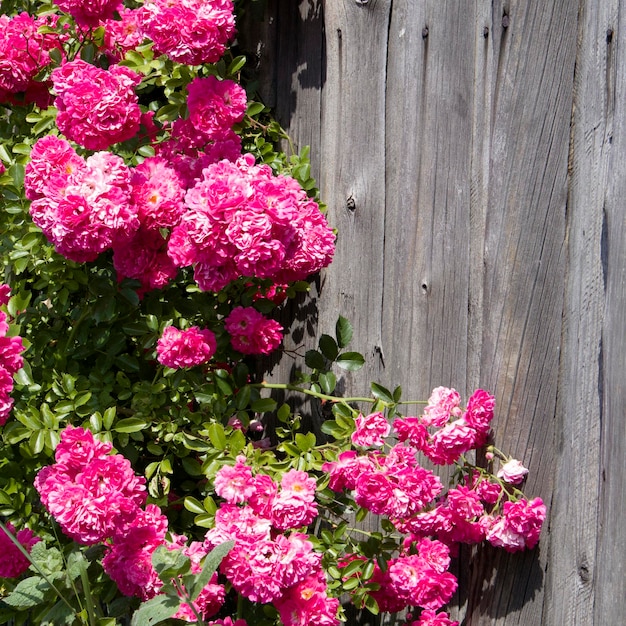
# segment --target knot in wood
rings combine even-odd
[[[610,44],[612,41],[614,32],[612,28],[608,28],[606,32],[606,40],[607,44]]]
[[[355,0],[356,4],[361,6],[369,3],[369,0]]]
[[[352,195],[351,195],[347,198],[346,203],[346,207],[348,211],[353,212],[356,210],[356,203]]]
[[[510,24],[510,20],[509,15],[505,14],[504,14],[502,18],[502,26],[504,29],[508,28]]]
[[[422,38],[424,39],[428,38],[429,34],[429,30],[428,26],[425,26],[422,30]]]
[[[484,38],[487,39],[489,35],[489,30],[488,26],[485,26],[482,33]]]

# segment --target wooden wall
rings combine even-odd
[[[405,398],[427,398],[431,387],[450,384],[466,395],[480,385],[497,396],[496,442],[531,468],[526,493],[544,498],[550,516],[537,550],[512,556],[487,547],[465,552],[456,615],[465,625],[582,626],[626,623],[626,527],[621,518],[626,508],[626,230],[626,16],[618,0],[268,0],[264,21],[251,29],[263,33],[258,46],[248,24],[242,26],[241,42],[259,55],[265,97],[299,145],[311,144],[312,160],[331,223],[340,230],[335,263],[321,277],[317,302],[318,333],[332,331],[338,313],[350,318],[356,328],[352,347],[369,357],[364,370],[341,381],[350,394],[367,392],[370,380],[403,387]],[[274,370],[283,379],[293,363],[287,361]]]

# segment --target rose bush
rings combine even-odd
[[[335,237],[319,201],[305,151],[287,156],[276,147],[285,134],[245,89],[245,57],[235,55],[235,8],[230,0],[147,0],[143,3],[65,1],[11,4],[0,20],[0,191],[2,199],[0,246],[4,277],[0,290],[0,511],[5,520],[0,531],[0,623],[114,624],[126,620],[140,624],[171,620],[224,625],[336,625],[344,619],[340,597],[374,613],[409,611],[408,625],[453,624],[445,610],[458,585],[449,567],[461,543],[488,542],[511,552],[536,546],[546,510],[540,499],[528,500],[519,489],[528,470],[493,447],[489,439],[495,399],[485,390],[475,391],[464,406],[459,392],[439,386],[418,415],[405,415],[401,391],[372,383],[369,398],[333,396],[340,371],[359,369],[364,357],[347,349],[353,331],[345,317],[307,353],[296,381],[270,384],[259,379],[254,357],[279,351],[286,330],[275,318],[284,301],[307,289],[306,279],[332,262]],[[332,414],[317,434],[303,430],[300,416],[270,396],[272,388],[295,391],[331,404]],[[453,484],[447,489],[425,462],[457,466]],[[367,515],[380,516],[380,531],[364,532],[358,524]],[[471,462],[471,451],[487,446],[487,467]]]

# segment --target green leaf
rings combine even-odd
[[[75,623],[76,615],[76,611],[72,609],[72,607],[67,605],[64,601],[60,600],[43,616],[41,624],[48,624],[56,626],[70,626]]]
[[[376,600],[372,596],[368,594],[365,600],[365,608],[370,612],[375,615],[379,614],[380,610],[379,606]]]
[[[178,597],[163,595],[158,595],[153,598],[141,604],[138,609],[134,612],[130,626],[152,626],[168,619],[174,615],[178,609],[181,601]]]
[[[346,431],[333,420],[327,420],[322,423],[321,428],[322,432],[333,437],[336,439],[342,438],[346,435]]]
[[[250,386],[246,385],[238,391],[237,395],[236,393],[235,404],[237,410],[243,410],[247,408],[249,404],[251,395],[251,390]]]
[[[359,572],[364,568],[365,562],[359,559],[354,559],[356,560],[351,561],[348,565],[341,569],[342,575],[344,577],[348,577]]]
[[[284,403],[280,407],[277,412],[277,417],[280,422],[287,423],[291,415],[291,409],[288,404]]]
[[[343,588],[346,592],[347,591],[354,589],[359,586],[360,582],[358,578],[349,578],[349,579],[343,582]]]
[[[15,589],[8,595],[2,598],[3,602],[19,609],[24,609],[36,606],[44,601],[46,591],[50,589],[50,585],[40,576],[32,576],[19,582]]]
[[[295,441],[296,445],[301,452],[306,452],[316,446],[316,438],[314,433],[307,433],[306,435],[301,433],[296,433],[295,437]]]
[[[353,329],[351,324],[348,319],[344,318],[343,316],[339,316],[336,325],[336,335],[337,341],[339,348],[345,348],[350,342],[352,338],[353,334]]]
[[[393,398],[394,402],[398,403],[400,401],[402,394],[402,390],[401,386],[398,386],[394,389],[393,394]]]
[[[227,70],[227,75],[231,76],[236,73],[243,68],[246,62],[246,56],[236,56],[232,61],[229,66]]]
[[[126,433],[132,433],[137,432],[142,430],[148,426],[148,422],[144,419],[140,418],[132,417],[130,418],[126,418],[118,421],[113,429],[115,432]]]
[[[252,402],[251,407],[252,411],[258,413],[262,413],[274,411],[277,407],[277,403],[274,399],[270,398],[261,398]]]
[[[190,496],[185,498],[184,503],[185,509],[195,514],[200,515],[206,513],[203,505],[196,499]]]
[[[259,102],[249,101],[247,108],[247,115],[253,117],[257,115],[262,112],[265,108],[264,104]]]
[[[230,551],[234,545],[234,541],[229,541],[215,547],[205,558],[203,569],[197,577],[191,589],[187,588],[191,601],[195,600],[203,589],[208,583],[223,559]]]
[[[336,386],[336,382],[337,382],[335,374],[332,372],[319,373],[318,380],[319,384],[323,392],[328,395],[332,394]]]
[[[190,562],[189,558],[179,550],[169,550],[166,546],[162,545],[156,548],[152,554],[151,560],[154,568],[161,579],[165,582],[182,573],[186,573],[190,567]]]
[[[374,382],[371,383],[371,388],[373,396],[378,399],[385,401],[383,402],[393,403],[394,400],[390,391],[381,385]]]
[[[334,361],[338,354],[339,350],[337,343],[330,335],[324,334],[319,338],[319,346],[320,350],[324,356],[330,361]]]
[[[360,353],[356,352],[346,352],[339,355],[337,359],[337,365],[341,368],[350,371],[357,371],[364,365],[365,361],[364,357]]]
[[[218,450],[224,450],[226,447],[226,438],[224,428],[221,424],[215,423],[211,423],[208,428],[209,437],[214,447]]]
[[[321,353],[316,350],[308,350],[305,354],[305,363],[309,368],[319,370],[324,370],[326,367],[326,362],[324,357]]]

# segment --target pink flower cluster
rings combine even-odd
[[[405,519],[419,512],[437,496],[443,489],[440,479],[431,471],[419,466],[414,448],[398,445],[392,448],[388,454],[373,451],[359,456],[355,451],[347,451],[340,454],[337,461],[325,464],[322,469],[328,472],[330,477],[329,487],[334,491],[351,490],[358,505],[378,515],[385,515],[393,519]]]
[[[447,465],[455,463],[463,454],[485,444],[490,430],[490,423],[493,418],[495,401],[493,396],[487,392],[479,389],[470,397],[466,410],[461,410],[459,393],[452,389],[441,387],[435,388],[422,417],[407,417],[396,420],[393,427],[400,441],[408,441],[427,456],[434,464]],[[432,433],[428,430],[429,426],[436,430]]]
[[[189,210],[174,230],[169,242],[169,254],[179,267],[194,266],[196,281],[202,290],[217,291],[239,277],[269,278],[278,283],[303,279],[330,263],[334,250],[334,236],[317,204],[308,197],[296,180],[286,176],[274,176],[268,166],[256,166],[252,155],[246,154],[234,163],[224,160],[209,166],[203,171],[203,179],[187,192],[185,200]]]
[[[146,505],[145,479],[135,474],[128,460],[118,454],[111,454],[111,444],[100,442],[86,429],[67,426],[62,432],[55,454],[56,464],[41,469],[34,482],[43,504],[59,524],[64,533],[79,543],[90,545],[105,542],[106,552],[102,562],[105,571],[117,585],[122,594],[148,599],[158,594],[163,585],[152,565],[151,557],[157,547],[164,546],[171,550],[180,550],[190,558],[192,574],[201,572],[201,562],[210,550],[197,542],[187,543],[187,538],[181,535],[167,541],[168,521],[159,508],[153,504]],[[214,576],[194,602],[194,609],[205,617],[215,614],[224,602],[225,591]],[[174,617],[189,621],[195,621],[193,610],[184,603]]]
[[[279,610],[284,626],[299,626],[306,623],[315,626],[335,626],[338,622],[336,615],[339,603],[337,599],[328,597],[324,572],[321,566],[321,554],[314,551],[308,536],[295,530],[310,524],[318,514],[315,499],[316,481],[305,472],[292,469],[284,474],[278,486],[269,475],[259,474],[255,476],[243,457],[238,457],[235,466],[220,469],[215,480],[215,492],[226,500],[216,512],[215,527],[207,532],[204,544],[210,547],[231,539],[235,541],[235,546],[221,564],[221,571],[237,591],[253,602],[272,603]]]
[[[112,247],[115,242],[127,239],[139,226],[137,209],[130,204],[131,185],[129,169],[120,157],[108,152],[99,152],[85,159],[78,155],[66,140],[50,135],[41,139],[32,147],[31,160],[27,166],[24,185],[27,197],[32,200],[30,211],[33,221],[53,244],[59,253],[72,260],[79,262],[92,261],[103,251]]]
[[[398,612],[411,606],[415,606],[430,610],[439,609],[449,601],[457,587],[457,579],[448,571],[450,564],[449,548],[442,542],[423,539],[408,552],[404,552],[389,561],[384,572],[376,565],[371,581],[380,585],[380,589],[370,593],[376,600],[381,610],[387,612]]]
[[[21,355],[24,350],[22,339],[18,336],[6,336],[9,329],[7,320],[7,316],[4,311],[0,311],[0,427],[6,423],[13,405],[13,400],[10,396],[13,389],[13,375],[23,366],[23,359]],[[0,284],[0,305],[4,305],[8,303],[10,292],[9,286],[4,284]]]
[[[57,96],[54,103],[58,110],[56,123],[59,129],[66,137],[91,150],[103,150],[114,144],[131,138],[139,131],[141,114],[134,89],[141,81],[141,76],[125,66],[113,65],[106,71],[79,59],[61,65],[53,71],[51,76],[55,92]]]
[[[179,330],[169,325],[164,330],[157,343],[157,358],[160,363],[170,368],[184,368],[191,367],[208,362],[215,353],[216,349],[216,341],[214,333],[207,329],[200,329],[195,326],[185,330]]]
[[[134,49],[142,43],[144,38],[140,30],[137,10],[122,7],[118,9],[119,20],[114,18],[101,20],[101,25],[104,29],[104,36],[102,50],[112,62],[116,62],[121,61],[127,51]]]
[[[121,0],[54,0],[55,4],[63,11],[69,13],[76,21],[80,26],[91,27],[97,26],[101,20],[112,18],[116,10],[120,8],[123,4]]]
[[[59,253],[72,260],[82,262],[95,260],[104,250],[113,249],[113,263],[119,278],[127,277],[142,281],[140,293],[163,286],[176,275],[177,270],[167,253],[165,240],[159,229],[170,227],[179,221],[184,211],[182,199],[183,192],[179,178],[163,159],[156,157],[147,159],[134,169],[128,168],[119,157],[108,152],[98,152],[86,159],[77,154],[67,141],[51,135],[38,140],[31,152],[31,160],[26,169],[25,188],[27,197],[32,200],[30,212],[34,222],[40,227]]]
[[[232,347],[243,354],[268,354],[277,348],[282,340],[282,327],[277,321],[265,318],[262,314],[252,307],[240,307],[233,309],[224,321],[226,330],[230,334]]]
[[[26,571],[30,565],[29,561],[16,546],[2,529],[0,529],[0,578],[16,578]],[[15,529],[11,523],[7,523],[6,528],[17,540],[29,554],[33,546],[41,539],[35,536],[30,529],[23,529],[15,533]]]
[[[8,102],[12,94],[36,90],[35,76],[46,66],[50,63],[50,51],[54,49],[62,51],[63,38],[54,33],[38,33],[39,28],[43,26],[54,26],[57,20],[56,16],[34,17],[24,12],[12,17],[0,14],[0,102]],[[44,96],[42,104],[47,107]],[[42,99],[36,96],[36,102]]]
[[[124,535],[140,513],[146,499],[145,478],[136,476],[129,461],[119,454],[110,454],[112,445],[95,439],[90,431],[69,426],[62,431],[60,441],[55,452],[56,464],[43,468],[37,475],[35,483],[43,504],[60,525],[64,533],[81,544],[91,545]]]
[[[435,538],[453,548],[460,543],[477,543],[484,540],[511,551],[534,547],[538,540],[541,527],[546,515],[546,508],[538,498],[530,502],[516,496],[503,488],[504,483],[476,471],[467,484],[452,488],[443,496],[441,482],[433,473],[421,467],[417,460],[418,450],[435,462],[451,464],[457,461],[461,454],[485,442],[493,415],[493,396],[482,390],[475,391],[465,411],[461,409],[458,393],[452,389],[436,388],[421,418],[409,417],[396,419],[393,426],[398,438],[406,444],[393,447],[388,454],[372,451],[362,454],[352,451],[342,452],[335,462],[325,464],[323,468],[330,476],[329,487],[335,491],[348,490],[353,491],[355,503],[373,513],[387,516],[401,532],[410,533],[407,544],[427,538]],[[352,438],[354,444],[364,448],[379,445],[387,432],[385,419],[380,413],[365,417],[361,415],[355,420],[356,428]],[[509,463],[501,469],[502,479],[514,484],[528,472],[516,461],[514,466]],[[439,428],[432,436],[428,427]]]
[[[202,177],[202,173],[205,168],[224,159],[235,162],[241,155],[241,138],[232,129],[234,124],[241,121],[245,115],[247,103],[245,91],[235,82],[228,80],[221,81],[211,76],[206,78],[196,78],[189,84],[187,107],[189,114],[188,118],[177,118],[169,128],[170,136],[154,146],[156,153],[166,159],[174,167],[186,188],[193,187]]]
[[[222,56],[230,39],[234,36],[235,28],[232,0],[146,0],[139,11],[139,20],[143,34],[154,42],[154,50],[159,54],[165,54],[171,59],[179,63],[194,65],[217,62]]]

